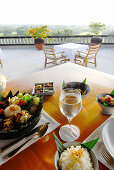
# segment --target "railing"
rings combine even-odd
[[[46,38],[45,39],[45,44],[49,45],[60,44],[71,42],[76,43],[85,44],[89,44],[91,40],[91,38],[94,36],[88,35],[89,36],[85,35],[87,36],[81,35],[75,35],[73,36],[49,36]],[[30,39],[32,38],[28,36],[15,36],[13,37],[0,37],[0,46],[4,46],[17,45],[33,45],[34,43],[34,39]],[[114,35],[101,35],[102,40],[102,44],[114,44]]]

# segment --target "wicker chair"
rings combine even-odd
[[[57,65],[59,60],[60,63],[64,62],[67,63],[65,62],[70,60],[68,59],[64,56],[64,52],[58,52],[56,53],[53,48],[54,47],[44,46],[43,45],[43,49],[45,56],[45,63],[44,67],[46,67],[47,64],[52,64]]]
[[[87,67],[87,63],[91,63],[95,65],[95,68],[97,66],[96,61],[96,56],[101,45],[99,44],[97,45],[90,45],[88,49],[87,48],[87,52],[83,52],[79,51],[77,53],[77,55],[76,55],[74,60],[76,64],[78,64],[83,65]]]

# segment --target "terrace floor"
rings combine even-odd
[[[4,67],[2,68],[0,68],[0,74],[4,74],[8,79],[9,80],[20,78],[35,72],[42,71],[40,70],[46,69],[50,67],[53,67],[53,65],[48,65],[48,67],[44,68],[44,59],[45,59],[43,51],[39,51],[33,46],[8,46],[6,47],[1,47],[2,50],[4,54],[4,62],[3,60]],[[106,73],[114,75],[114,45],[102,45],[97,55],[97,65],[96,69],[91,63],[89,66],[89,67]]]

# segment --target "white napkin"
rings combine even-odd
[[[60,124],[56,121],[50,116],[45,112],[42,110],[41,118],[37,125],[35,126],[38,126],[47,122],[50,122],[49,126],[48,124],[48,129],[44,136],[52,131],[57,128]],[[6,151],[0,154],[0,165],[1,165],[13,157],[10,158],[6,157],[7,154],[22,144],[21,140],[18,144],[16,144]],[[28,147],[32,144],[38,140],[40,139],[36,138],[33,138],[35,139],[31,140],[18,151],[17,154]],[[13,139],[9,140],[0,140],[0,147],[2,147],[15,140]],[[14,157],[16,155],[15,153]]]

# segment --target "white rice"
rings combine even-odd
[[[15,114],[21,112],[21,107],[15,104],[13,104],[9,106],[4,110],[4,114],[6,118],[9,118],[14,117]]]
[[[64,151],[61,155],[59,161],[59,165],[62,170],[93,170],[92,164],[90,159],[89,152],[85,149],[80,146],[75,146],[77,147],[71,146],[71,148],[66,148],[68,149]],[[79,153],[80,151],[81,153],[81,154]]]

